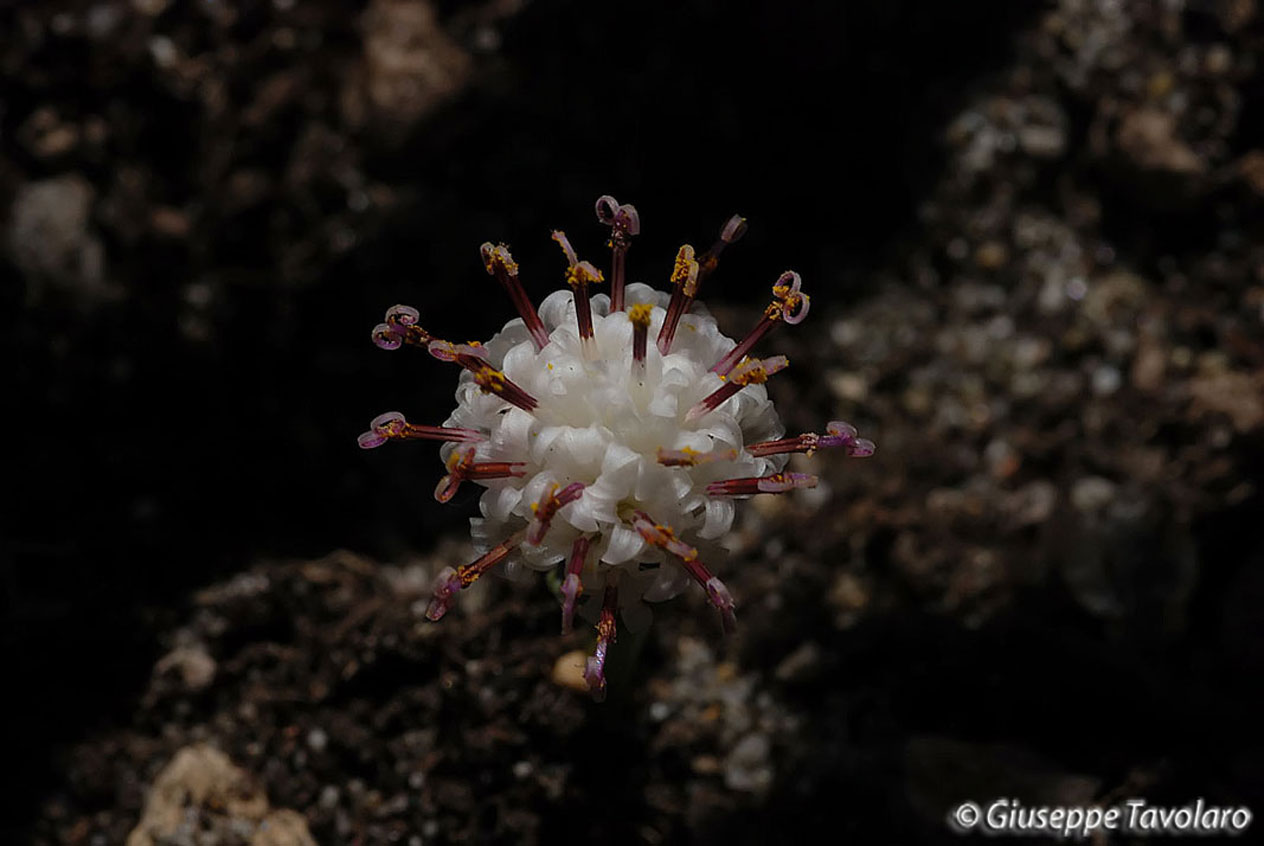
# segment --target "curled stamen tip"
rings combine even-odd
[[[640,230],[639,215],[635,207],[629,204],[621,204],[611,195],[602,195],[596,202],[596,214],[599,221],[603,224],[623,230],[627,235],[638,235]]]
[[[634,206],[629,204],[620,206],[614,225],[621,227],[630,235],[634,236],[640,234],[640,229],[639,214]]]
[[[810,306],[810,296],[801,292],[802,279],[796,271],[788,270],[781,274],[772,289],[775,301],[767,314],[774,319],[778,317],[790,325],[795,325],[806,319]]]
[[[362,449],[372,449],[380,446],[393,437],[398,437],[401,429],[407,426],[406,417],[401,413],[394,410],[377,415],[369,424],[369,431],[361,434],[356,440]]]
[[[876,446],[872,440],[857,437],[857,428],[850,424],[842,421],[832,421],[826,426],[827,435],[820,438],[821,446],[843,446],[848,456],[861,458],[870,456],[876,451]]]
[[[825,428],[829,436],[839,438],[845,443],[852,441],[856,438],[858,431],[855,426],[843,421],[830,421]]]
[[[432,622],[440,620],[450,608],[453,598],[461,589],[461,581],[455,569],[449,566],[443,569],[437,576],[433,595],[425,613],[426,618]]]
[[[395,331],[392,327],[385,323],[381,323],[374,327],[372,331],[372,338],[375,345],[380,348],[386,350],[394,350],[400,348],[403,343],[403,335]]]
[[[398,326],[407,326],[416,325],[420,318],[419,311],[415,308],[401,304],[396,304],[386,311],[385,318],[385,323],[393,327]]]
[[[735,603],[731,594],[722,581],[717,577],[712,576],[704,585],[709,600],[717,609],[720,613],[724,632],[727,635],[734,633],[736,629]]]
[[[774,290],[783,289],[788,293],[796,293],[800,291],[802,282],[801,277],[798,273],[792,270],[787,270],[780,275],[774,286]]]
[[[402,413],[395,411],[389,411],[379,415],[372,420],[370,424],[370,429],[375,432],[388,432],[392,430],[396,424],[404,424],[407,422],[405,417]]]
[[[733,215],[726,223],[720,234],[720,239],[725,243],[731,245],[740,239],[747,231],[747,220],[739,215]]]
[[[797,306],[791,311],[786,311],[782,317],[788,325],[796,325],[800,323],[805,319],[809,312],[810,306],[810,297],[806,294],[798,293],[794,302]]]
[[[872,440],[862,438],[858,438],[847,446],[847,455],[850,457],[856,457],[860,458],[872,456],[876,450],[876,446]]]
[[[596,202],[595,208],[597,217],[600,222],[607,225],[614,225],[616,216],[619,209],[619,203],[612,195],[602,195]]]

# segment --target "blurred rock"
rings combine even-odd
[[[80,306],[92,306],[109,295],[104,276],[104,249],[101,241],[90,228],[94,192],[90,184],[78,175],[67,175],[25,184],[18,190],[12,205],[7,244],[14,261],[23,272],[31,286],[30,293],[37,299],[45,288],[58,290]]]
[[[1176,137],[1176,121],[1172,115],[1152,108],[1145,108],[1129,112],[1121,121],[1117,134],[1117,140],[1120,148],[1140,169],[1162,171],[1180,174],[1199,174],[1205,170],[1205,164],[1190,148]]]
[[[190,691],[196,691],[204,689],[213,681],[216,670],[216,663],[201,646],[181,646],[166,655],[153,667],[156,676],[174,672],[183,686]]]
[[[257,781],[231,763],[227,756],[212,747],[200,744],[180,749],[154,781],[140,822],[127,838],[127,846],[158,846],[169,843],[195,843],[201,846],[315,846],[303,816],[289,810],[269,810],[267,798]]]
[[[355,126],[370,124],[386,131],[394,138],[400,138],[419,121],[462,89],[470,77],[472,62],[470,56],[451,39],[438,22],[432,4],[426,0],[373,0],[361,18],[364,35],[364,61],[356,75],[349,79],[342,97],[342,110],[348,122]]]

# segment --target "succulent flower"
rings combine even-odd
[[[734,520],[735,499],[815,486],[816,476],[785,471],[788,455],[836,446],[853,458],[871,455],[875,446],[847,423],[831,422],[824,433],[787,437],[763,383],[790,364],[784,355],[763,359],[747,357],[756,342],[781,323],[798,324],[810,306],[798,274],[788,270],[777,279],[762,320],[738,343],[725,336],[697,297],[702,283],[715,271],[721,254],[745,233],[745,219],[734,215],[702,256],[687,244],[678,250],[668,293],[625,281],[626,254],[641,224],[635,208],[604,195],[596,203],[597,220],[609,227],[611,295],[592,293],[605,277],[594,264],[580,259],[564,232],[552,233],[565,255],[567,288],[548,295],[537,311],[520,281],[518,267],[505,245],[482,244],[483,267],[503,286],[520,315],[486,343],[455,344],[423,330],[417,309],[396,304],[373,331],[374,343],[387,350],[413,345],[461,368],[454,411],[441,426],[413,424],[397,411],[379,415],[359,439],[361,448],[375,448],[390,440],[437,440],[446,469],[434,495],[447,503],[466,480],[482,485],[481,517],[471,520],[478,560],[440,572],[426,617],[437,621],[447,612],[458,593],[503,561],[508,569],[559,570],[563,633],[570,631],[581,596],[594,597],[581,611],[595,618],[598,640],[584,674],[595,697],[605,696],[605,659],[621,617],[627,626],[648,618],[646,604],[671,599],[696,581],[719,612],[726,632],[735,627],[734,598],[707,564]]]

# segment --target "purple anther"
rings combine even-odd
[[[381,349],[388,350],[394,350],[400,348],[404,342],[404,338],[403,334],[396,331],[389,325],[385,323],[381,323],[374,327],[372,331],[372,338],[375,345]]]
[[[747,220],[739,215],[733,215],[726,223],[722,229],[719,237],[722,242],[727,245],[731,245],[740,239],[747,231]]]
[[[585,679],[595,701],[603,701],[606,694],[606,680],[604,670],[610,645],[617,639],[617,629],[615,619],[615,611],[617,607],[617,589],[616,574],[612,571],[607,579],[600,619],[597,625],[598,638],[593,655],[589,656],[586,663]]]
[[[421,316],[418,310],[408,305],[396,304],[386,311],[385,324],[401,332],[407,327],[417,325]]]
[[[722,627],[725,635],[732,635],[736,630],[735,604],[732,595],[722,581],[717,577],[712,576],[705,584],[704,588],[710,601],[717,609],[721,615]]]
[[[380,414],[371,421],[370,425],[370,429],[375,432],[379,432],[388,435],[399,431],[401,427],[407,424],[406,418],[401,412],[395,411],[389,411]]]
[[[431,621],[438,621],[445,615],[450,608],[456,594],[461,590],[463,586],[455,568],[449,566],[442,569],[436,578],[434,591],[425,614],[426,618]]]
[[[861,458],[870,456],[876,451],[876,446],[871,440],[857,437],[857,429],[850,424],[840,421],[832,421],[827,426],[827,434],[820,437],[820,446],[825,447],[843,446],[849,457]]]
[[[566,569],[566,575],[560,587],[562,597],[562,634],[569,634],[572,628],[576,601],[583,591],[581,574],[585,564],[591,541],[590,537],[581,535],[573,543]]]

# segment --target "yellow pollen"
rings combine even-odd
[[[761,384],[767,382],[769,375],[764,367],[761,364],[752,368],[747,372],[733,376],[733,381],[737,384],[743,386],[754,384]]]
[[[629,321],[635,326],[644,328],[649,326],[651,320],[652,308],[650,304],[641,303],[632,306],[628,308],[627,313]]]
[[[495,247],[487,252],[487,258],[485,264],[486,269],[489,274],[493,273],[498,266],[502,267],[510,276],[518,274],[518,265],[513,259],[508,249],[503,244]]]
[[[506,381],[503,373],[485,365],[474,376],[475,382],[484,389],[493,390],[505,388]]]
[[[604,278],[600,271],[596,271],[595,275],[586,268],[582,262],[567,269],[566,276],[566,281],[569,286],[574,288],[604,281]]]
[[[695,251],[691,245],[685,244],[678,251],[670,280],[672,284],[682,287],[684,293],[691,297],[697,292],[698,270],[698,264],[695,260]]]

